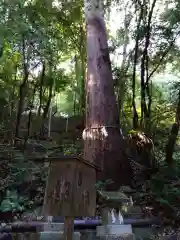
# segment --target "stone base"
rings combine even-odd
[[[64,240],[64,232],[41,232],[40,239],[41,240]],[[73,240],[80,240],[80,238],[81,234],[78,232],[74,232],[73,235]]]
[[[135,238],[133,233],[132,232],[132,227],[129,223],[128,225],[107,225],[99,226],[96,228],[97,232],[97,236],[101,239],[106,240],[104,239],[111,240],[124,240],[122,239],[130,240],[134,240]]]
[[[135,240],[135,238],[134,234],[123,234],[120,236],[112,235],[108,235],[99,237],[100,240]]]
[[[129,224],[125,225],[123,224],[121,225],[107,225],[97,226],[96,231],[97,229],[97,236],[111,235],[115,235],[118,236],[122,234],[127,234],[132,233],[132,226]]]

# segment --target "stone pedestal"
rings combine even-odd
[[[64,240],[64,232],[42,232],[40,238],[40,240]],[[78,232],[74,232],[73,235],[73,240],[80,240],[80,233]]]
[[[103,240],[107,239],[108,240],[120,240],[124,239],[129,240],[135,240],[135,237],[133,233],[132,234],[132,229],[131,225],[104,225],[102,226],[98,226],[97,229],[97,237],[98,237]]]
[[[50,222],[49,223],[45,223],[44,226],[44,232],[41,232],[40,240],[64,240],[64,224],[62,223],[59,224],[55,223],[57,224]],[[81,236],[80,232],[74,232],[73,235],[73,240],[80,240],[80,236]]]

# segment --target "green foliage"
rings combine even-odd
[[[171,219],[173,222],[173,220],[178,221],[179,219],[179,207],[180,189],[179,191],[180,177],[179,162],[178,162],[172,167],[171,168],[163,163],[161,164],[158,172],[152,176],[150,180],[146,181],[134,196],[134,198],[137,202],[142,204],[146,206],[149,205],[154,207],[153,213],[154,212],[157,216],[159,213],[159,217],[163,212],[163,217],[167,217]]]
[[[5,212],[11,211],[13,212],[20,211],[20,212],[25,210],[25,205],[24,207],[25,202],[28,202],[26,201],[28,200],[23,197],[19,197],[16,191],[12,191],[8,190],[7,189],[5,199],[1,202],[0,209],[0,211]],[[30,204],[30,202],[27,203]]]

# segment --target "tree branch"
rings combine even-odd
[[[148,80],[150,80],[150,79],[160,66],[164,59],[171,49],[177,37],[177,35],[172,41],[169,46],[164,53],[160,59],[160,61],[159,62],[151,72],[148,77]]]

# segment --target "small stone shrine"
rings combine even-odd
[[[123,224],[123,217],[120,210],[123,205],[132,205],[132,200],[126,196],[123,192],[98,191],[99,198],[100,204],[100,209],[102,220],[103,225],[97,227],[97,236],[101,239],[110,239],[108,240],[115,239],[121,239],[134,240],[134,234],[132,233],[132,229],[131,225],[127,225]]]

